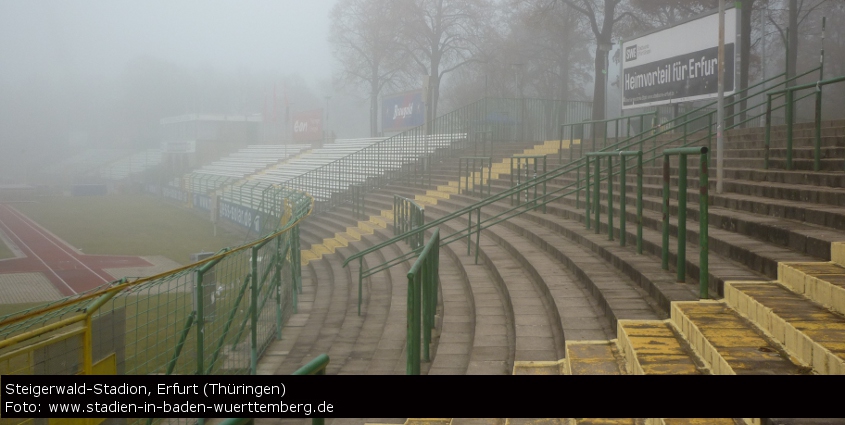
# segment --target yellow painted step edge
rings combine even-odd
[[[743,282],[725,282],[725,301],[740,314],[753,322],[773,339],[783,345],[788,353],[802,363],[811,366],[818,374],[845,375],[845,361],[775,314],[771,309],[764,306],[740,290],[734,287],[733,283],[741,283]]]
[[[735,371],[731,368],[727,362],[721,355],[703,335],[696,325],[679,309],[681,305],[692,303],[721,303],[720,301],[708,300],[684,302],[673,302],[671,308],[671,319],[673,323],[689,341],[692,347],[704,361],[711,371],[713,375],[736,375]]]

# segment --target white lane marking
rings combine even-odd
[[[22,246],[23,246],[36,258],[52,273],[74,294],[79,294],[51,268],[47,264],[43,259],[36,254],[34,250],[33,250],[16,234],[0,219],[0,224],[6,229],[7,233],[15,237]]]
[[[105,278],[95,271],[90,268],[68,251],[62,246],[58,244],[51,238],[40,230],[29,223],[30,219],[15,209],[6,205],[2,205],[15,215],[25,224],[29,227],[34,230],[48,241],[81,265],[106,283],[112,282],[110,280]]]

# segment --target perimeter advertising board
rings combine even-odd
[[[227,220],[253,232],[259,234],[261,230],[261,214],[256,210],[230,202],[221,200],[219,203],[219,214],[220,218]]]
[[[393,94],[382,98],[381,115],[382,131],[387,132],[396,132],[419,126],[425,124],[425,107],[424,103],[423,90],[417,90],[408,92]]]
[[[635,108],[713,98],[718,97],[718,42],[719,16],[717,12],[663,29],[623,42],[622,86],[623,90],[623,109]],[[736,24],[737,10],[732,8],[725,11],[725,72],[724,89],[726,95],[734,93]]]
[[[322,121],[324,112],[322,108],[309,111],[300,112],[293,114],[293,139],[296,141],[313,141],[322,140],[323,136]]]

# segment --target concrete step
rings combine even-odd
[[[570,375],[623,375],[627,373],[622,355],[614,341],[575,341],[566,343],[566,353],[565,374]]]
[[[799,364],[797,360],[788,355],[779,344],[765,337],[764,333],[744,319],[734,310],[722,302],[711,301],[677,302],[672,305],[672,322],[684,335],[686,339],[690,341],[693,348],[704,360],[711,372],[716,375],[762,374],[783,375],[810,374],[812,370]]]
[[[636,375],[696,375],[709,373],[702,360],[698,357],[669,320],[663,321],[648,320],[644,321],[620,320],[618,324],[618,341],[627,363],[627,370]]]
[[[765,165],[765,158],[725,158],[724,163],[724,167],[731,168],[747,168],[752,167],[758,169],[764,169]],[[820,172],[830,172],[843,171],[845,168],[845,159],[840,158],[824,158],[820,159]],[[792,163],[792,170],[801,171],[814,171],[814,159],[810,158],[793,158]],[[788,170],[787,163],[785,158],[769,158],[769,170]]]
[[[750,149],[735,149],[727,148],[724,153],[725,159],[732,158],[765,158],[765,149],[754,148]],[[827,145],[823,143],[824,147],[820,149],[820,158],[825,159],[840,159],[845,158],[845,148]],[[814,159],[815,151],[814,147],[793,147],[792,155],[794,159]],[[769,155],[770,159],[782,159],[787,157],[787,149],[782,147],[769,148]]]
[[[811,366],[817,374],[845,374],[845,316],[833,312],[775,282],[727,282],[725,302],[769,334],[774,339],[785,347],[787,352],[805,365]]]

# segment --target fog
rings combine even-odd
[[[333,93],[331,82],[331,54],[328,42],[329,12],[335,0],[285,1],[167,1],[119,2],[100,0],[51,1],[7,0],[0,2],[0,162],[3,176],[32,169],[35,158],[48,160],[68,148],[153,146],[157,142],[154,127],[162,116],[192,112],[245,114],[261,113],[276,91],[277,105],[287,96],[293,108],[323,107],[325,96],[333,95],[334,107],[344,106],[343,95]]]

